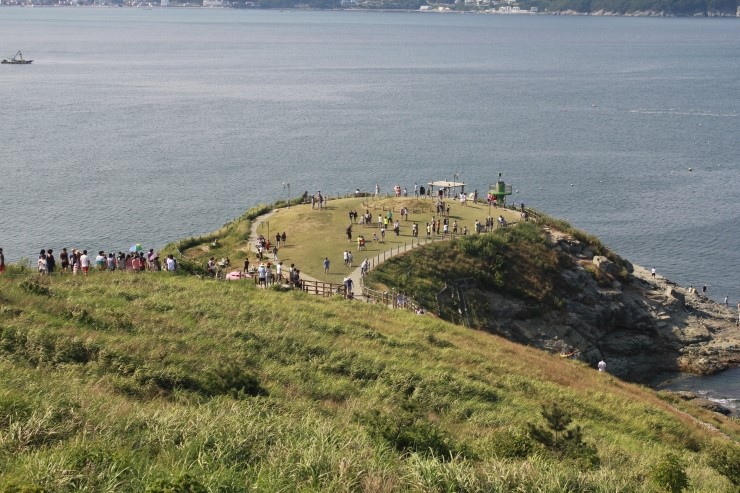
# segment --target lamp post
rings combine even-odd
[[[290,182],[286,183],[284,181],[283,185],[284,191],[287,187],[288,196],[287,194],[287,207],[290,208]]]

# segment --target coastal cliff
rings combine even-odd
[[[740,365],[740,329],[736,325],[736,311],[661,277],[628,262],[609,252],[610,259],[605,256],[604,247],[583,234],[571,234],[546,225],[541,227],[542,240],[526,241],[510,236],[496,253],[463,270],[433,269],[437,286],[443,286],[437,299],[438,311],[442,317],[482,330],[501,335],[513,341],[584,361],[593,366],[601,359],[607,360],[609,372],[625,379],[644,383],[652,381],[658,373],[685,372],[707,375]],[[420,259],[398,260],[406,265],[395,269],[393,265],[381,267],[392,275],[379,274],[375,280],[402,279],[394,288],[407,292],[419,292],[419,288],[404,283],[404,277],[392,274],[420,265]],[[495,273],[498,282],[490,283],[475,273],[476,269]],[[447,261],[459,266],[471,261],[448,255]],[[476,249],[463,246],[459,248],[467,258]],[[410,255],[426,255],[419,251]]]
[[[553,310],[535,318],[521,318],[525,302],[489,294],[493,315],[486,328],[516,341],[578,357],[593,364],[602,359],[608,360],[609,371],[621,377],[636,381],[650,381],[657,373],[678,371],[709,375],[740,364],[740,329],[736,326],[732,310],[697,293],[695,289],[687,289],[659,276],[653,278],[648,270],[636,265],[625,281],[619,281],[612,262],[595,255],[580,242],[572,237],[550,232],[549,240],[555,249],[572,258],[572,267],[561,271],[562,280],[572,289],[566,291],[567,309]],[[601,276],[595,276],[583,266],[589,261],[599,269]]]

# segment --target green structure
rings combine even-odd
[[[511,195],[512,193],[512,185],[506,185],[502,178],[502,174],[503,173],[499,172],[498,177],[498,181],[494,184],[490,186],[489,194],[491,198],[496,200],[497,204],[504,205],[506,204],[506,196]]]

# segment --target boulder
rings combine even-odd
[[[728,416],[732,414],[731,410],[714,401],[708,399],[702,398],[696,398],[693,402],[700,407],[708,410],[714,412]]]
[[[594,256],[592,260],[593,264],[599,268],[603,272],[616,278],[620,271],[619,267],[611,261],[606,257],[602,256]]]
[[[692,400],[697,398],[698,397],[696,393],[689,391],[674,391],[670,393],[683,400]]]
[[[682,306],[685,305],[686,300],[685,299],[685,295],[676,289],[672,287],[669,286],[666,290],[666,297],[674,299],[678,301],[679,301]]]

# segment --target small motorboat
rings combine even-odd
[[[5,64],[30,64],[34,61],[32,60],[28,60],[24,59],[21,51],[19,50],[13,58],[9,58],[3,59],[0,63]]]

